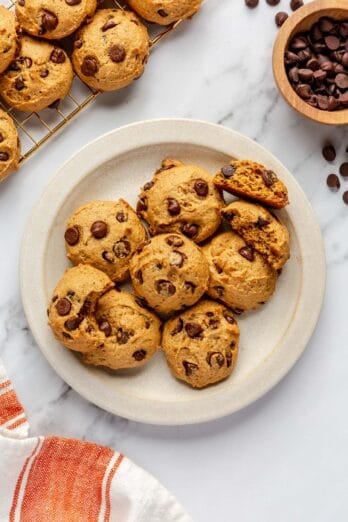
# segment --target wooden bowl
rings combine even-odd
[[[348,0],[316,0],[307,4],[295,11],[293,15],[289,17],[280,29],[273,50],[273,73],[277,86],[287,103],[298,112],[304,116],[317,122],[332,125],[348,125],[348,109],[344,109],[335,111],[327,111],[316,108],[308,104],[298,96],[288,79],[285,67],[284,58],[289,42],[294,35],[300,32],[306,31],[316,22],[322,17],[329,17],[338,20],[348,20]]]

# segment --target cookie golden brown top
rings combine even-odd
[[[202,3],[202,0],[128,0],[128,4],[141,16],[146,20],[162,25],[168,25],[180,19],[188,18],[195,14],[199,9]]]
[[[9,176],[13,171],[17,169],[20,153],[20,147],[17,129],[13,121],[9,115],[0,109],[0,182]]]
[[[10,64],[15,57],[17,48],[17,23],[13,12],[0,5],[0,73],[4,72]]]
[[[215,186],[237,196],[257,201],[265,205],[279,209],[285,207],[288,203],[288,193],[287,188],[274,172],[260,164],[249,160],[232,160],[230,164],[226,165],[215,175],[214,180]]]
[[[155,174],[151,181],[145,184],[139,196],[137,211],[140,216],[147,221],[151,235],[166,232],[179,232],[185,235],[197,243],[204,241],[216,231],[221,222],[220,211],[224,203],[219,191],[214,186],[212,176],[205,170],[195,165],[183,163],[177,160],[167,159],[162,162],[162,166]]]
[[[72,34],[86,21],[93,16],[97,6],[97,0],[17,0],[16,5],[16,14],[21,27],[28,33],[34,36],[39,36],[46,39],[60,39]]]

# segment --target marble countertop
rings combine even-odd
[[[343,162],[348,141],[348,129],[321,126],[303,119],[287,106],[275,88],[271,68],[272,44],[277,31],[273,19],[277,8],[270,8],[263,0],[254,11],[246,9],[243,0],[207,0],[202,10],[191,22],[186,23],[154,50],[145,75],[129,89],[101,97],[0,187],[0,235],[2,243],[0,261],[0,353],[28,414],[33,434],[57,434],[91,440],[116,448],[152,473],[176,495],[197,522],[228,522],[235,519],[241,522],[279,521],[286,522],[342,522],[348,520],[347,473],[348,322],[347,317],[348,265],[348,207],[344,205],[340,194],[330,193],[325,184],[327,174],[337,170],[340,160],[332,167],[321,157],[321,144],[328,138],[334,142]],[[261,400],[237,414],[208,424],[186,427],[157,427],[138,424],[109,414],[86,402],[65,384],[50,367],[35,344],[23,314],[19,288],[18,267],[21,239],[28,217],[42,190],[60,165],[82,146],[105,132],[130,122],[157,117],[182,117],[202,119],[222,124],[246,134],[268,148],[290,169],[305,191],[313,206],[324,235],[328,265],[327,293],[319,323],[304,355],[285,379]],[[280,7],[286,9],[289,2],[282,0]],[[35,264],[35,244],[31,261]],[[348,180],[342,184],[348,191]]]

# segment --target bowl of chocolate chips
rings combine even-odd
[[[273,71],[276,83],[281,93],[290,106],[303,115],[317,122],[334,125],[348,125],[348,0],[315,0],[298,9],[282,26],[275,42],[273,53]]]

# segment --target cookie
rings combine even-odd
[[[146,364],[159,348],[161,343],[160,320],[151,312],[138,305],[134,296],[124,291],[111,290],[99,300],[97,312],[97,321],[106,338],[103,346],[83,355],[83,362],[90,365],[101,366],[115,370],[123,368],[134,368]]]
[[[226,378],[232,373],[238,356],[239,338],[239,328],[231,311],[221,304],[207,300],[203,300],[190,309],[167,321],[164,327],[162,342],[163,350],[170,368],[175,377],[186,382],[195,388],[201,388],[220,381]]]
[[[149,225],[150,235],[167,232],[179,232],[185,235],[197,243],[204,241],[216,231],[221,222],[220,210],[224,204],[221,194],[214,186],[212,176],[203,169],[195,165],[185,164],[179,161],[167,159],[162,162],[162,166],[155,174],[151,181],[145,184],[139,196],[137,208],[138,215],[142,217]]]
[[[14,59],[16,55],[17,47],[17,23],[13,12],[0,5],[0,73],[4,72],[10,64]]]
[[[78,33],[74,45],[72,60],[75,71],[83,82],[97,91],[110,91],[119,89],[128,85],[142,74],[149,54],[149,38],[147,30],[135,13],[118,9],[100,9],[96,14],[91,23],[83,27]]]
[[[262,165],[249,160],[232,160],[229,165],[225,165],[214,177],[214,182],[217,187],[234,195],[254,200],[268,206],[280,209],[284,207],[288,204],[288,192],[286,187],[273,171],[267,169]]]
[[[105,341],[105,334],[98,324],[95,316],[98,299],[114,286],[108,276],[102,272],[88,265],[79,265],[67,270],[55,288],[48,311],[49,324],[55,336],[63,345],[72,350],[80,352],[87,352],[102,346]]]
[[[31,35],[54,40],[60,39],[72,34],[85,22],[89,20],[94,14],[97,6],[97,0],[17,0],[16,5],[16,14],[21,27]]]
[[[260,253],[275,270],[281,269],[290,257],[290,241],[288,229],[270,212],[265,208],[260,205],[239,200],[233,202],[223,209],[222,214],[225,219],[229,222],[231,227],[237,234],[241,236],[248,245]]]
[[[9,176],[13,171],[17,169],[20,156],[20,146],[18,134],[15,124],[9,115],[0,109],[0,182]]]
[[[128,0],[128,4],[142,17],[146,20],[162,25],[168,25],[180,19],[188,18],[194,15],[199,9],[202,3],[202,0]]]
[[[208,264],[202,253],[201,249],[183,235],[177,234],[162,234],[152,238],[148,243],[138,249],[132,258],[130,264],[130,273],[134,289],[137,295],[144,299],[147,304],[158,312],[166,314],[192,305],[198,301],[208,287],[209,271]]]
[[[0,78],[0,89],[1,95],[7,103],[18,110],[29,112],[36,112],[56,103],[68,94],[73,80],[73,72],[71,63],[65,51],[55,45],[26,36],[20,39],[20,51],[18,57],[11,64],[7,70]]]
[[[263,304],[271,297],[275,290],[277,278],[277,273],[265,260],[260,254],[247,245],[243,239],[233,232],[225,232],[215,237],[208,245],[203,246],[203,251],[209,263],[210,275],[208,294],[214,298],[220,300],[230,307],[237,313],[254,309]]]
[[[65,239],[67,254],[72,263],[76,265],[80,263],[89,264],[100,270],[104,271],[113,281],[121,282],[129,278],[129,264],[131,256],[135,251],[147,238],[146,232],[135,212],[127,202],[121,199],[117,201],[94,201],[87,204],[75,211],[68,221],[65,232]]]

